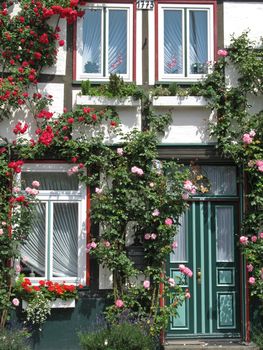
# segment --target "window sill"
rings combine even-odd
[[[120,98],[110,98],[103,96],[95,96],[81,95],[77,95],[76,100],[76,104],[79,105],[100,106],[124,106],[137,107],[141,104],[140,100],[136,100],[132,97]]]
[[[168,106],[187,107],[206,107],[208,104],[208,100],[201,96],[156,96],[158,97],[153,97],[153,106]]]
[[[59,298],[52,301],[50,301],[51,307],[52,308],[75,308],[76,301],[75,299],[63,300]],[[27,308],[28,302],[24,300],[22,300],[22,309],[26,310],[25,309]]]

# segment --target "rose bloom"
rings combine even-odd
[[[12,301],[12,304],[15,306],[19,306],[20,303],[18,299],[16,298],[15,297]]]
[[[168,281],[169,285],[172,287],[176,286],[175,285],[175,280],[173,278],[169,278]]]
[[[117,299],[115,302],[115,306],[118,308],[122,308],[124,306],[124,302],[120,299]]]
[[[151,238],[151,234],[147,233],[144,235],[144,239],[147,240],[149,240]]]
[[[38,187],[37,188],[41,185],[40,184],[39,182],[35,180],[35,181],[32,182],[32,186],[34,187]]]
[[[4,226],[6,226],[8,224],[4,221],[3,220],[1,224]]]
[[[182,199],[185,200],[187,200],[189,198],[189,194],[187,193],[183,193],[182,195]]]
[[[254,244],[257,240],[257,236],[254,235],[251,237],[251,240]]]
[[[244,134],[242,139],[245,144],[251,144],[253,142],[253,138],[248,134],[246,134],[248,133]]]
[[[150,182],[149,185],[152,189],[155,185],[153,182]]]
[[[3,229],[0,229],[0,235],[3,235]]]
[[[250,136],[253,137],[256,135],[256,132],[253,130],[252,129],[249,133]]]
[[[18,187],[14,187],[13,189],[13,193],[17,193],[21,191],[22,190]]]
[[[150,287],[150,281],[146,280],[143,282],[143,286],[145,289],[149,289]]]
[[[96,187],[95,189],[95,193],[100,194],[104,191],[100,188]]]
[[[178,248],[178,243],[179,242],[175,241],[171,243],[173,244],[170,246],[174,249]]]
[[[165,221],[165,225],[171,226],[173,224],[173,220],[170,218],[166,218]]]
[[[152,216],[159,216],[160,215],[160,211],[157,209],[156,209],[152,212]]]
[[[119,156],[122,156],[124,152],[123,149],[124,148],[117,148],[117,150],[116,151]]]
[[[226,57],[228,55],[228,51],[223,49],[219,49],[217,53],[219,55],[217,56]]]
[[[248,272],[252,272],[254,268],[252,264],[250,263],[251,264],[247,264],[246,267]]]
[[[153,233],[151,235],[151,239],[154,240],[157,238],[157,234]]]
[[[15,265],[15,269],[16,273],[22,272],[21,271],[21,266],[19,265]]]
[[[188,289],[186,289],[185,298],[189,299],[190,297],[191,299],[191,295]]]
[[[94,249],[98,246],[97,245],[95,242],[91,242],[90,247]]]
[[[254,277],[250,277],[248,281],[248,283],[253,285],[253,283],[254,285],[256,281]]]
[[[244,236],[241,236],[239,240],[241,244],[246,245],[248,242],[248,237]]]
[[[261,232],[260,234],[259,232],[259,236],[262,240],[263,238],[263,232]]]

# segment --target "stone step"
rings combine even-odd
[[[170,340],[166,342],[164,346],[164,350],[195,350],[199,349],[212,350],[220,349],[225,350],[260,350],[255,344],[251,343],[245,343],[239,340],[212,340],[192,340],[186,339],[188,340]]]

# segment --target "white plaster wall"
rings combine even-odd
[[[148,11],[148,35],[149,33],[148,42],[148,50],[149,57],[148,61],[149,65],[149,85],[154,85],[155,83],[155,30],[154,32],[155,25],[154,10],[152,11]]]
[[[249,36],[250,39],[256,41],[257,45],[258,44],[263,34],[263,28],[262,24],[263,14],[263,2],[261,1],[234,2],[229,2],[225,1],[224,4],[224,45],[225,47],[229,46],[232,33],[236,37],[242,34],[246,30],[250,29]]]
[[[65,19],[61,19],[59,22],[59,26],[61,30],[59,33],[60,35],[60,40],[64,40],[65,42],[64,46],[58,46],[58,43],[57,46],[58,51],[57,56],[57,60],[55,64],[51,67],[47,67],[42,70],[41,73],[46,74],[65,75],[66,73],[66,68],[67,40],[67,23]],[[57,17],[52,17],[49,21],[48,23],[54,28],[57,24]]]
[[[163,144],[204,144],[214,142],[209,136],[208,126],[208,122],[214,120],[214,116],[209,109],[203,108],[191,108],[183,107],[181,108],[175,108],[171,111],[172,115],[172,123],[167,129],[164,136],[161,138],[160,142]],[[159,108],[155,111],[161,114],[169,112],[169,109],[165,108]]]
[[[9,120],[5,119],[0,123],[0,137],[6,138],[10,141],[15,140],[17,136],[12,131],[14,127],[18,121],[25,122],[30,126],[28,130],[24,135],[23,133],[23,138],[29,139],[35,137],[36,124],[31,114],[24,108],[22,110],[14,113],[12,119]],[[43,83],[39,83],[38,88],[39,92],[44,94],[52,95],[54,100],[52,104],[49,108],[50,111],[55,113],[55,117],[58,114],[63,112],[64,104],[64,84]]]
[[[249,95],[248,96],[248,103],[251,107],[248,110],[249,113],[251,114],[255,114],[260,112],[263,111],[263,96],[261,95],[255,95],[251,94]]]

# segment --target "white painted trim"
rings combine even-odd
[[[119,74],[126,81],[132,81],[132,77],[133,45],[133,5],[127,4],[114,4],[106,3],[104,4],[90,4],[87,6],[83,7],[83,10],[88,9],[106,9],[106,47],[108,47],[108,34],[107,36],[109,23],[108,18],[109,9],[120,10],[127,9],[127,74]],[[79,80],[88,80],[86,79],[97,81],[108,81],[109,77],[107,61],[108,51],[106,48],[106,62],[103,62],[103,58],[104,56],[102,51],[102,71],[100,74],[96,73],[82,73],[82,59],[83,37],[83,27],[84,15],[82,18],[78,19],[77,24],[76,52],[76,79]],[[101,32],[101,36],[102,48],[103,50],[104,20],[104,14],[102,10]],[[103,66],[105,66],[105,76],[103,76]]]
[[[150,85],[154,85],[155,83],[155,68],[154,70],[155,64],[155,30],[152,29],[155,28],[155,11],[148,11],[148,59],[149,69],[148,84]]]
[[[157,97],[153,97],[153,101],[152,102],[153,106],[168,106],[185,107],[183,106],[190,107],[206,107],[208,104],[208,100],[201,96],[182,96],[184,97],[178,96],[159,96]]]
[[[51,301],[50,300],[50,304],[51,308],[75,308],[76,300],[74,299],[63,300],[59,298],[56,299]],[[28,303],[26,300],[22,300],[22,309],[27,309]]]
[[[125,106],[137,107],[141,104],[141,100],[136,100],[131,97],[121,98],[109,98],[102,96],[95,96],[81,95],[77,95],[76,98],[76,104],[79,105],[100,106]]]

